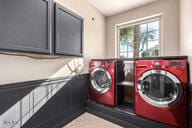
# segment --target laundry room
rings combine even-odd
[[[0,0],[0,72],[0,128],[80,128],[100,127],[107,128],[113,127],[116,128],[126,127],[131,128],[169,128],[173,127],[178,128],[192,128],[192,62],[192,23],[192,0],[104,0],[5,0]]]

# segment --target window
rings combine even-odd
[[[118,29],[119,36],[118,34],[119,40],[119,44],[118,42],[119,47],[117,48],[119,48],[118,53],[119,51],[119,57],[122,58],[144,57],[154,57],[159,56],[160,52],[160,29],[160,18],[156,19],[154,19],[142,22],[132,25],[128,24],[123,26],[119,26]]]

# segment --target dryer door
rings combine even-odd
[[[112,84],[112,79],[110,74],[106,69],[102,68],[96,68],[96,69],[92,71],[91,76],[91,83],[94,90],[99,93],[104,93],[106,92],[111,88]]]
[[[181,82],[175,76],[169,72],[162,70],[150,70],[141,75],[138,80],[138,84],[137,88],[138,90],[140,95],[144,101],[154,106],[163,108],[166,107],[174,106],[176,104],[180,101],[183,95],[183,90]]]

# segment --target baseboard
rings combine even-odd
[[[119,125],[123,127],[134,128],[172,128],[172,126],[165,125],[160,123],[145,119],[134,114],[122,111],[116,108],[113,108],[109,107],[90,101],[87,102],[86,111],[88,112],[105,119]]]
[[[133,124],[129,123],[117,118],[111,116],[104,113],[98,111],[90,108],[88,106],[86,109],[87,112],[97,116],[104,119],[116,124],[122,126],[122,127],[133,128],[142,128],[140,127],[139,127]]]

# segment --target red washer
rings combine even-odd
[[[163,123],[173,126],[177,128],[188,128],[188,116],[189,111],[188,106],[188,74],[187,59],[180,59],[176,60],[136,60],[136,71],[135,84],[136,82],[135,91],[135,110],[136,114],[149,119]]]
[[[116,61],[114,60],[91,60],[89,67],[90,78],[89,95],[90,100],[92,100],[102,104],[105,104],[111,106],[115,106],[115,77]]]

